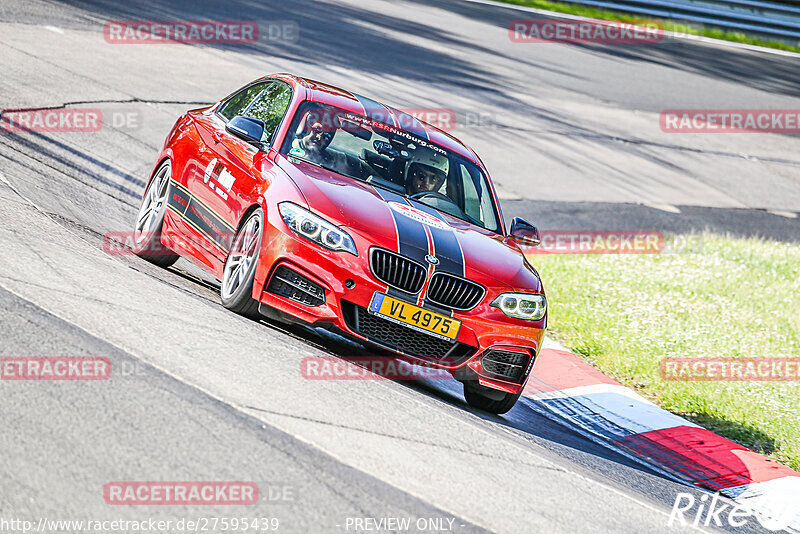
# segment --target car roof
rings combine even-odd
[[[267,78],[276,78],[286,81],[296,88],[303,88],[306,92],[305,100],[331,105],[347,111],[373,119],[400,127],[404,130],[430,141],[444,148],[464,156],[481,167],[483,166],[476,154],[468,147],[451,135],[409,114],[371,99],[328,84],[289,74],[282,73],[267,76]]]

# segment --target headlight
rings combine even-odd
[[[507,316],[527,320],[539,320],[543,318],[546,312],[547,304],[545,296],[540,294],[510,293],[502,293],[490,305],[497,307],[507,315]]]
[[[347,251],[357,256],[356,248],[352,239],[348,234],[331,223],[315,215],[309,211],[295,204],[288,202],[282,202],[278,207],[281,217],[288,226],[297,233],[325,248],[335,251]]]

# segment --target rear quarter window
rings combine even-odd
[[[264,135],[262,141],[269,142],[287,111],[292,95],[291,88],[286,84],[279,82],[274,82],[263,91],[242,114],[248,117],[263,121],[265,125]]]
[[[262,91],[267,87],[268,83],[260,83],[247,87],[236,94],[223,104],[218,113],[229,121],[234,117],[241,114]]]

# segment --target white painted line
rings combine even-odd
[[[564,420],[562,416],[542,403],[538,403],[534,402],[530,407],[548,419],[569,427],[574,431],[592,442],[611,450],[629,459],[634,462],[647,467],[655,472],[659,473],[668,479],[678,483],[690,485],[686,480],[678,476],[673,472],[660,465],[641,456],[633,454],[623,449],[612,445],[603,437],[580,426],[575,425],[569,420]],[[701,530],[700,527],[695,526],[694,528]]]
[[[675,206],[670,204],[656,203],[651,203],[645,202],[641,205],[651,208],[670,213],[679,214],[681,213],[680,209]]]
[[[542,349],[546,349],[557,350],[567,352],[572,352],[567,348],[561,344],[557,341],[553,340],[550,336],[546,336],[542,345]]]
[[[776,49],[700,36],[677,32],[665,31],[664,35],[670,37],[702,42],[716,45],[789,57],[800,58],[800,53],[792,52]],[[526,6],[522,6],[504,3],[493,0],[462,0],[467,2],[498,7],[549,16],[550,17],[570,20],[593,21],[598,19],[581,16],[544,10]]]
[[[61,34],[65,34],[64,30],[61,29],[57,27],[49,25],[45,25],[44,28],[55,33]]]
[[[798,218],[798,214],[795,212],[780,210],[767,210],[767,212],[774,215],[792,219]]]
[[[9,189],[27,203],[50,219],[53,220],[49,215],[36,204],[31,200],[25,196],[12,184],[8,180],[4,174],[0,173],[0,182],[4,183]]]
[[[606,385],[571,388],[578,395],[561,395],[562,391],[535,397],[531,400],[543,403],[561,415],[588,430],[612,439],[683,426],[698,427],[698,425],[665,410],[623,386]]]
[[[654,404],[626,386],[605,383],[601,384],[587,385],[564,389],[540,393],[528,397],[535,400],[559,399],[603,393],[613,393],[625,396],[637,401],[645,403]]]

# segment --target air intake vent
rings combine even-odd
[[[309,306],[315,307],[324,304],[325,300],[324,289],[319,285],[284,265],[280,265],[276,269],[271,278],[268,286],[267,291],[283,296]]]
[[[355,332],[378,344],[395,351],[443,365],[457,365],[463,362],[476,352],[475,347],[463,343],[445,341],[433,336],[400,325],[369,313],[367,309],[342,299],[342,308],[344,317],[348,327]]]
[[[462,310],[468,310],[474,308],[482,299],[485,293],[485,288],[478,284],[465,279],[447,273],[437,272],[432,277],[426,293],[426,299],[434,303],[451,309]]]
[[[370,267],[373,274],[380,281],[392,287],[411,294],[417,294],[422,289],[428,271],[425,266],[401,255],[383,249],[373,248],[370,255]]]
[[[485,371],[500,378],[514,382],[519,382],[522,378],[525,370],[529,362],[530,354],[518,352],[499,350],[491,350],[481,358],[482,365]]]

